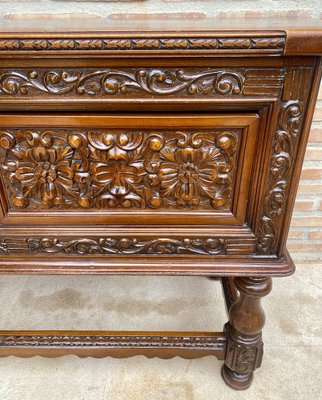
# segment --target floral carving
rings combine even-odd
[[[72,151],[68,148],[63,148],[47,149],[43,147],[37,147],[24,151],[22,149],[12,150],[18,162],[10,164],[7,167],[10,172],[10,176],[15,178],[21,182],[21,195],[13,196],[13,204],[18,207],[28,207],[30,194],[40,192],[42,204],[49,207],[53,205],[64,204],[64,196],[67,192],[71,193],[73,189],[73,178],[74,174],[70,164],[70,160],[72,156]],[[77,192],[75,188],[73,196],[77,196]]]
[[[79,96],[123,96],[132,94],[168,96],[180,93],[187,96],[216,96],[237,95],[242,93],[244,85],[245,77],[243,71],[212,69],[208,68],[200,71],[174,68],[164,69],[150,69],[100,70],[84,70],[84,72],[77,70],[38,70],[20,71],[0,70],[0,95],[12,95],[27,96],[31,91],[56,95],[64,95],[71,94]]]
[[[15,129],[8,131],[0,131],[0,140],[3,175],[12,206],[18,208],[69,208],[73,207],[112,208],[118,207],[153,208],[167,207],[174,208],[200,208],[229,209],[231,201],[233,176],[236,166],[236,155],[239,144],[240,130],[228,131],[184,132],[178,131],[136,132],[113,130],[82,131],[72,130],[27,130]]]
[[[5,132],[1,137],[1,146],[6,148],[14,146],[16,139],[20,140],[24,141],[27,146],[23,148],[19,145],[11,149],[11,157],[2,167],[6,172],[10,182],[15,186],[15,192],[12,196],[12,203],[15,207],[22,208],[28,207],[31,199],[38,197],[41,204],[46,207],[58,206],[77,198],[79,191],[73,184],[74,176],[72,165],[73,152],[71,148],[65,145],[63,137],[58,133],[55,147],[51,147],[52,141],[51,137],[53,132],[47,131],[37,134],[31,131],[17,131],[16,138],[12,134]]]
[[[94,133],[88,137],[90,149],[90,171],[93,178],[93,184],[92,186],[96,207],[145,207],[147,199],[150,206],[151,192],[143,183],[144,179],[148,180],[149,176],[149,164],[154,155],[152,151],[146,151],[144,140],[145,135],[141,132],[124,134],[123,133],[117,134],[107,133],[102,135]],[[147,134],[147,146],[154,136]],[[149,193],[148,200],[144,195]],[[150,159],[144,159],[145,154]]]
[[[203,141],[200,136],[196,135],[190,136],[177,141],[175,146],[168,145],[160,151],[160,156],[161,160],[159,174],[160,183],[162,196],[179,205],[192,207],[199,206],[203,197],[209,198],[211,205],[215,208],[220,208],[224,206],[229,199],[229,189],[226,188],[231,186],[231,176],[227,174],[231,173],[232,165],[227,158],[224,162],[220,161],[221,151],[225,150],[226,154],[232,156],[236,147],[236,137],[227,131],[218,136],[216,141],[217,147],[202,147]],[[219,191],[213,183],[218,181],[223,185]]]

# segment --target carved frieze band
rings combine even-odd
[[[269,175],[269,180],[264,200],[263,214],[260,219],[257,250],[258,254],[273,254],[275,253],[281,227],[286,208],[291,182],[294,163],[305,112],[305,100],[310,86],[312,71],[310,68],[290,68],[287,74],[287,79],[285,85],[286,89],[283,94],[283,100],[280,104],[280,108],[277,121],[277,127],[273,139],[271,161]],[[296,100],[294,97],[294,92],[299,96]],[[305,74],[307,79],[300,79]]]
[[[18,254],[44,254],[81,255],[112,254],[116,255],[153,254],[165,255],[170,254],[187,254],[212,255],[249,254],[253,252],[256,244],[256,238],[241,238],[237,240],[232,238],[204,237],[177,237],[145,238],[129,236],[127,237],[89,237],[85,238],[49,237],[38,237],[30,238],[22,237],[0,238],[0,251],[3,255]]]
[[[66,334],[44,335],[0,335],[0,347],[90,347],[123,348],[162,348],[189,349],[216,350],[224,350],[226,342],[225,337],[213,336],[175,336],[171,335],[165,336],[147,335],[143,336],[135,335],[70,335]]]
[[[20,97],[33,96],[40,96],[44,97],[50,95],[74,97],[80,98],[85,97],[132,97],[173,96],[177,95],[190,97],[199,96],[221,97],[226,96],[259,96],[266,95],[277,96],[283,85],[284,70],[271,68],[248,69],[244,68],[234,69],[215,69],[205,68],[201,69],[189,68],[147,68],[135,69],[131,68],[117,69],[65,69],[50,70],[46,69],[0,69],[0,97],[16,96]]]
[[[31,51],[35,52],[70,52],[89,51],[93,52],[138,51],[174,51],[178,50],[185,51],[207,51],[229,53],[275,53],[280,54],[284,51],[285,45],[285,36],[245,37],[223,37],[203,37],[189,38],[185,37],[169,38],[99,38],[83,39],[67,38],[47,39],[43,38],[13,39],[0,39],[0,51],[22,52],[27,52]]]
[[[6,186],[11,207],[21,209],[34,208],[93,208],[100,209],[123,208],[148,208],[152,209],[169,208],[215,209],[230,210],[233,185],[233,177],[236,171],[237,153],[239,146],[241,129],[209,131],[138,131],[102,130],[84,131],[75,128],[70,130],[62,129],[24,129],[0,130],[0,152],[4,182]]]

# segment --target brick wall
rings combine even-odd
[[[59,18],[69,18],[78,13],[94,18],[127,19],[135,18],[150,19],[157,16],[174,19],[181,17],[195,19],[201,19],[208,15],[220,14],[222,18],[230,18],[237,16],[244,15],[249,18],[256,17],[263,14],[272,18],[291,16],[309,16],[322,19],[321,0],[290,0],[286,1],[274,0],[128,0],[78,0],[74,1],[64,0],[0,0],[0,22],[2,17],[9,19],[24,18],[33,18],[34,14],[50,14],[59,14]],[[321,86],[303,170],[288,242],[288,247],[297,259],[322,259],[322,86]]]
[[[289,250],[299,259],[322,259],[322,85],[321,85],[311,130],[298,192],[289,236],[288,245]]]

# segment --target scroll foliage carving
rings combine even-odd
[[[73,237],[55,236],[50,235],[45,237],[34,236],[4,237],[0,238],[0,253],[4,256],[18,254],[25,254],[34,255],[38,254],[55,255],[59,254],[65,256],[74,255],[78,256],[95,255],[137,255],[150,254],[163,255],[188,254],[218,256],[234,254],[249,254],[249,252],[254,252],[256,244],[256,238],[237,239],[230,237],[206,236],[174,236],[170,237],[157,235],[142,236],[124,235],[112,235],[110,236],[98,236],[94,237],[90,236]]]
[[[170,238],[150,239],[145,240],[132,237],[119,238],[107,237],[109,238],[67,239],[37,238],[27,239],[27,244],[28,248],[31,253],[42,253],[55,254],[59,253],[84,255],[89,254],[190,254],[196,254],[213,255],[226,254],[226,242],[224,239],[210,238],[184,238],[174,239]]]
[[[153,208],[178,208],[229,209],[231,201],[234,173],[236,169],[236,156],[240,138],[240,130],[226,131],[222,130],[201,132],[165,131],[148,132],[136,131],[104,130],[90,131],[58,129],[44,129],[34,130],[15,129],[0,131],[0,143],[3,175],[12,207],[24,209],[29,208]]]
[[[242,93],[245,77],[243,72],[231,70],[206,69],[199,71],[173,68],[167,69],[158,68],[154,69],[97,70],[20,70],[16,71],[0,70],[0,95],[25,96],[33,92],[44,93],[52,95],[63,95],[72,94],[78,96],[124,96],[130,94],[169,96],[181,93],[188,96],[216,96],[237,95]]]
[[[278,237],[277,226],[279,219],[284,213],[290,187],[290,182],[295,156],[295,148],[302,121],[303,113],[303,102],[298,100],[290,100],[283,103],[281,107],[278,119],[278,127],[275,133],[271,158],[270,175],[268,188],[265,194],[264,207],[264,212],[260,221],[259,236],[257,250],[260,254],[269,254],[274,252]]]

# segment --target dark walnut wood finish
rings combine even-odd
[[[157,20],[153,31],[133,21],[130,28],[110,25],[109,32],[98,23],[96,29],[81,30],[82,23],[65,29],[60,22],[45,32],[39,23],[37,30],[21,24],[17,28],[5,22],[0,35],[0,197],[1,201],[0,274],[115,274],[202,275],[221,279],[229,320],[222,333],[187,332],[0,331],[0,355],[30,356],[34,355],[55,356],[70,354],[101,357],[109,355],[119,357],[141,354],[166,358],[178,355],[189,358],[213,355],[225,361],[222,372],[225,381],[234,389],[246,389],[251,383],[254,370],[260,366],[263,352],[262,331],[265,318],[259,300],[271,291],[271,277],[290,275],[295,270],[285,246],[294,201],[321,74],[322,29],[311,21],[293,22],[268,27],[246,28],[235,21],[233,31],[221,21],[206,20],[201,27],[183,20],[180,28],[167,21],[160,29]]]

